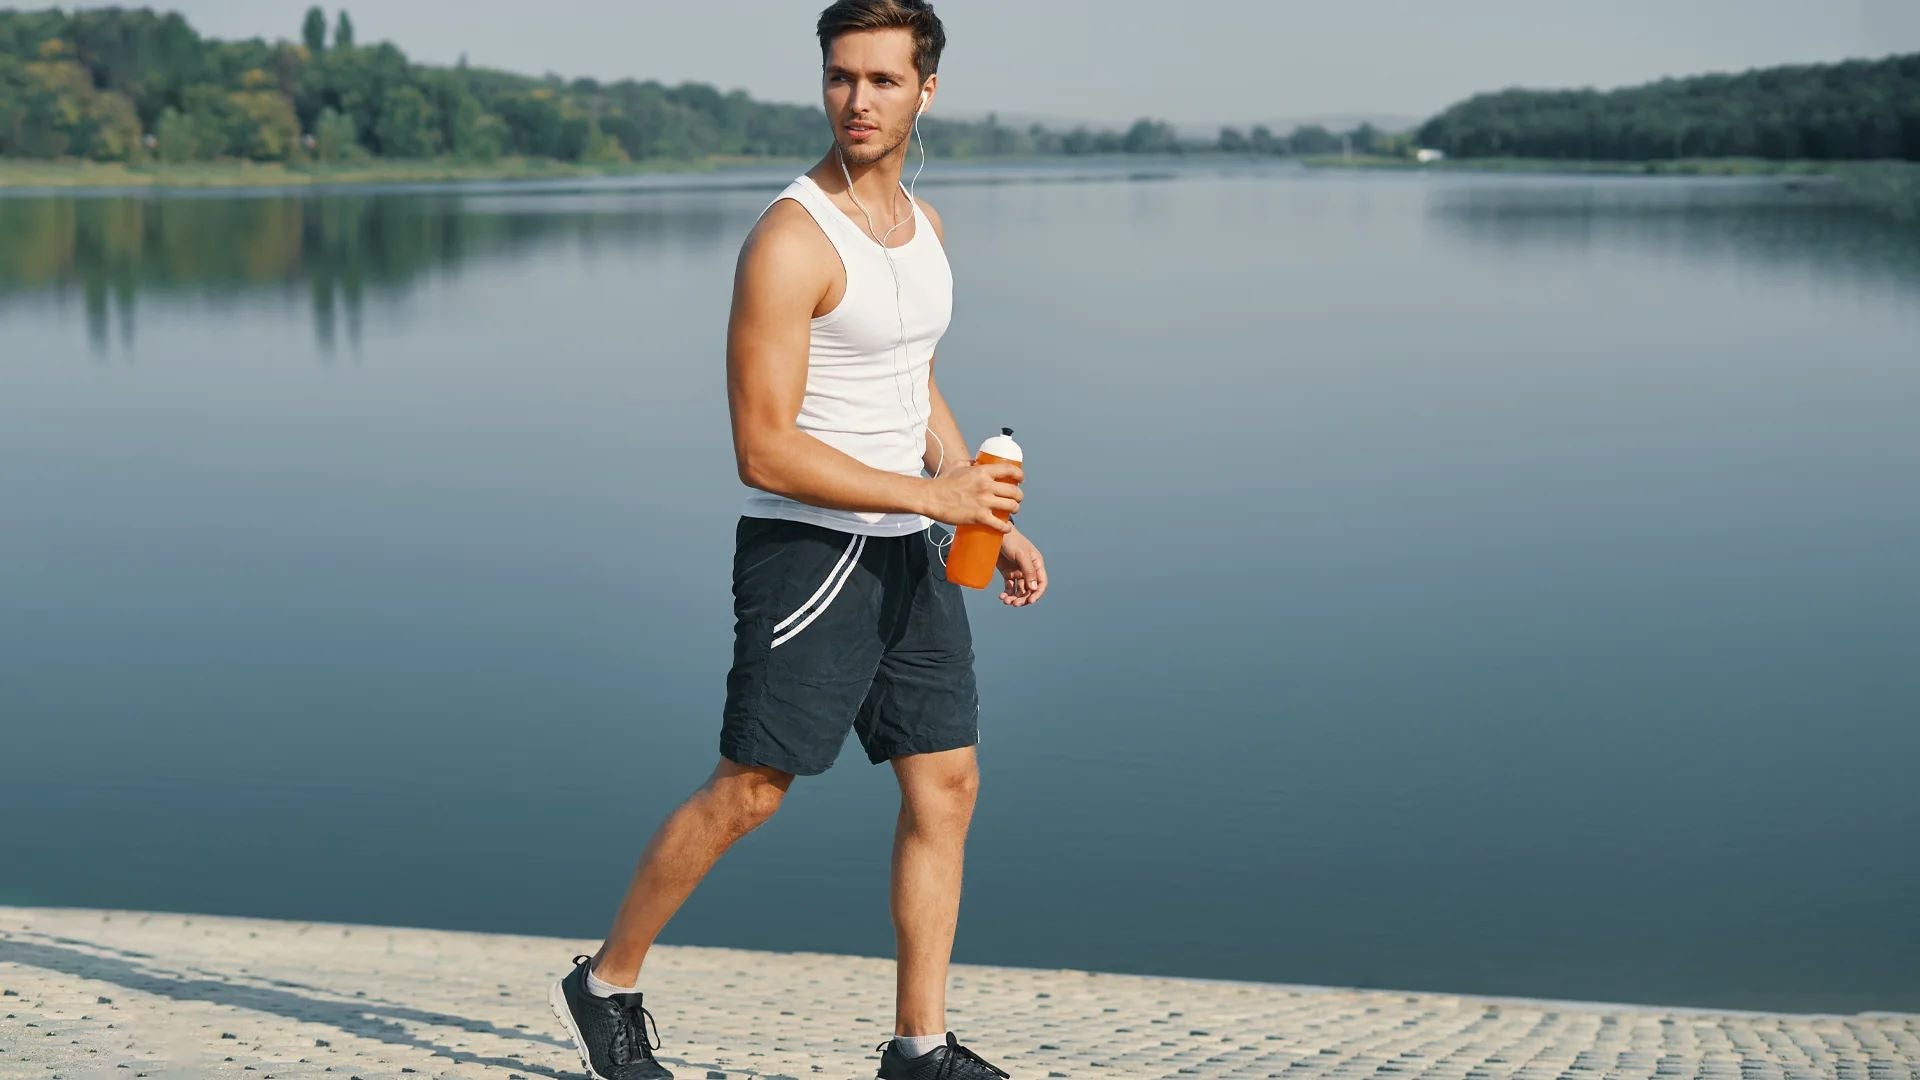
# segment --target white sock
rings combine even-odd
[[[637,992],[639,988],[637,982],[632,986],[618,986],[601,979],[595,973],[590,965],[586,978],[586,987],[593,996],[604,998],[609,998],[616,994],[627,994]]]
[[[939,1034],[918,1036],[894,1036],[893,1043],[900,1053],[907,1058],[918,1058],[947,1043],[945,1032]]]

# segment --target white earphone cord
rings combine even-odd
[[[908,415],[923,431],[922,448],[927,434],[932,436],[939,451],[933,476],[938,477],[944,469],[944,441],[930,427],[930,398],[925,412],[917,408],[917,401],[911,405],[900,392],[901,378],[905,373],[900,364],[900,356],[906,350],[907,342],[901,281],[887,242],[893,232],[911,218],[904,218],[891,227],[884,236],[878,234],[870,213],[857,197],[843,151],[836,141],[836,150],[847,185],[848,195],[866,219],[869,233],[879,242],[895,286],[896,310],[900,328],[900,336],[892,354],[896,393]],[[906,191],[911,209],[918,212],[913,192],[926,161],[924,139],[918,131],[919,112],[916,112],[912,133],[920,147],[920,163]],[[948,531],[944,541],[934,541],[943,570],[946,566],[946,552],[953,542],[954,533]]]

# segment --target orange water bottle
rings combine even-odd
[[[1003,534],[985,525],[963,524],[955,529],[946,564],[946,577],[949,582],[976,589],[984,589],[990,585],[1002,546]],[[988,439],[980,446],[974,464],[1014,464],[1023,466],[1023,450],[1012,438],[1012,428],[1002,428],[1001,433]],[[994,510],[994,514],[1004,521],[1010,518],[1008,511]]]

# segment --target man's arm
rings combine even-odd
[[[874,469],[794,426],[804,398],[808,367],[810,322],[815,308],[832,284],[826,268],[837,264],[828,240],[814,228],[804,208],[782,201],[769,211],[748,237],[737,264],[727,348],[728,389],[737,465],[741,481],[753,487],[816,506],[854,511],[926,513],[926,480]]]

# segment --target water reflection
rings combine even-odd
[[[1759,184],[1187,170],[1172,181],[923,187],[955,230],[954,403],[965,425],[1011,423],[1049,463],[1032,511],[1066,591],[1029,618],[975,603],[997,796],[983,802],[966,960],[1575,998],[1843,1010],[1917,1007],[1919,683],[1910,677],[1920,523],[1912,230]],[[616,789],[629,823],[660,819],[707,768],[730,641],[727,523],[737,506],[720,350],[733,248],[787,174],[769,171],[733,188],[617,190],[604,186],[0,200],[0,653],[9,659],[0,761],[0,885],[24,903],[74,903],[539,933],[597,933],[608,893],[546,887],[607,859],[605,837],[566,828]],[[672,930],[681,942],[885,954],[889,773],[841,760],[772,842],[724,861]],[[165,371],[87,371],[82,308],[102,350],[128,339]],[[313,339],[339,341],[335,369],[310,367]]]
[[[250,197],[54,196],[0,199],[0,311],[79,296],[96,358],[106,354],[116,337],[123,349],[133,345],[139,297],[188,298],[234,308],[264,294],[307,295],[316,342],[327,356],[341,339],[358,346],[369,294],[402,296],[430,274],[449,272],[482,260],[516,258],[535,248],[569,244],[586,253],[609,241],[708,250],[728,231],[730,214],[713,200],[675,195],[608,193],[552,196],[544,199],[408,195],[303,195]]]
[[[305,298],[320,356],[331,356],[341,341],[357,348],[371,296],[403,299],[421,280],[484,260],[516,258],[539,248],[570,247],[582,253],[635,242],[705,253],[737,241],[749,215],[784,182],[782,172],[697,181],[661,177],[642,184],[448,188],[318,193],[70,194],[0,198],[0,314],[26,304],[62,306],[78,298],[95,358],[133,344],[141,295],[236,310],[270,296]],[[1553,258],[1612,249],[1641,249],[1719,269],[1733,265],[1813,279],[1825,287],[1920,286],[1920,228],[1881,222],[1846,206],[1837,189],[1822,183],[1695,179],[1520,177],[1431,177],[1425,187],[1426,219],[1453,242],[1500,257],[1530,252]],[[960,169],[938,182],[971,185],[1088,178],[1080,174]],[[1113,174],[1103,179],[1167,181],[1168,175]],[[1279,183],[1302,176],[1297,170],[1265,170]],[[1312,198],[1318,186],[1300,186],[1289,198]]]
[[[1850,204],[1832,183],[1703,179],[1487,178],[1433,187],[1427,205],[1428,219],[1446,231],[1446,238],[1507,255],[1529,251],[1556,258],[1615,249],[1636,249],[1699,264],[1702,270],[1789,273],[1815,286],[1844,291],[1860,287],[1920,287],[1920,227],[1888,221]]]

